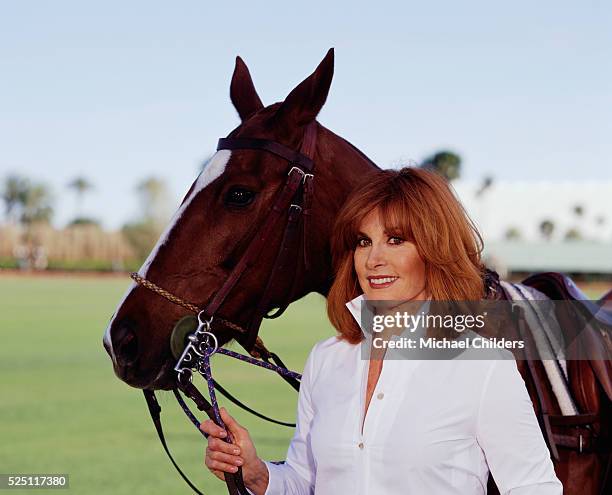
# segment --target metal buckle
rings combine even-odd
[[[294,169],[298,171],[302,176],[302,180],[306,174],[305,173],[301,168],[294,166],[292,166],[288,173],[288,175],[291,175]]]
[[[290,210],[297,209],[300,213],[302,210],[302,206],[301,206],[297,204],[291,204],[289,208],[290,212],[288,213],[292,213],[292,211]]]
[[[313,174],[304,172],[301,168],[295,166],[291,166],[293,167],[289,170],[288,175],[291,175],[292,171],[295,169],[299,171],[302,176],[302,182],[305,184],[308,178],[309,179],[310,177],[311,181],[314,177],[314,175]]]

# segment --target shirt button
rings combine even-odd
[[[361,441],[358,445],[359,449],[363,449],[364,447],[364,445]]]
[[[382,392],[378,394],[377,393],[377,398],[379,399],[383,399],[384,395],[384,393]]]

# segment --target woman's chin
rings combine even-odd
[[[365,293],[366,299],[373,301],[398,301],[402,300],[402,296],[397,291],[390,288],[385,288],[381,289],[369,289]]]

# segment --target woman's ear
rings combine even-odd
[[[277,112],[277,119],[284,124],[292,128],[302,126],[311,122],[315,119],[325,102],[330,88],[334,69],[334,49],[331,48],[313,73],[295,88],[291,92],[287,97]]]
[[[230,88],[230,97],[233,104],[243,122],[259,110],[264,107],[255,89],[251,76],[247,67],[241,57],[237,56],[235,67],[232,78]]]

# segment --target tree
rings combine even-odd
[[[461,160],[460,156],[448,150],[444,150],[439,152],[424,160],[420,167],[426,169],[435,171],[444,177],[449,181],[459,178],[461,166]]]
[[[122,228],[122,233],[134,250],[140,259],[143,261],[154,246],[170,216],[169,205],[169,194],[165,182],[155,177],[149,177],[141,182],[136,186],[136,190],[139,196],[142,210],[140,217],[135,221],[125,224]]]
[[[160,235],[160,232],[158,228],[150,222],[145,222],[141,221],[128,223],[123,226],[121,231],[124,237],[133,249],[140,261],[143,261],[151,251]]]
[[[2,198],[5,204],[5,215],[7,222],[18,222],[18,211],[23,203],[27,195],[28,183],[27,179],[17,175],[10,175],[5,179],[2,194]]]
[[[583,217],[584,213],[584,208],[582,205],[578,204],[575,204],[572,209],[575,216],[579,218]]]
[[[580,232],[577,228],[570,228],[566,233],[564,239],[567,241],[572,241],[581,240],[582,236]]]
[[[476,192],[475,195],[476,197],[480,197],[488,190],[492,187],[494,181],[493,177],[489,176],[485,176],[480,186]]]
[[[551,238],[554,231],[554,226],[555,228],[553,221],[552,221],[548,219],[544,220],[540,223],[539,228],[540,232],[546,241],[550,241]]]
[[[70,221],[68,225],[70,227],[74,226],[89,225],[94,226],[101,227],[99,220],[89,217],[77,217]]]
[[[27,178],[15,175],[12,175],[6,178],[2,194],[5,205],[6,217],[8,221],[15,221],[27,225],[37,222],[50,222],[53,214],[53,199],[50,191],[46,185],[41,183],[33,183]]]
[[[23,199],[21,215],[20,219],[23,224],[29,225],[33,223],[39,222],[50,223],[53,213],[52,202],[53,202],[51,194],[48,188],[43,184],[30,184]]]
[[[169,195],[167,187],[164,181],[154,177],[149,177],[137,185],[136,189],[139,196],[142,208],[142,220],[146,223],[151,223],[158,228],[162,227],[168,220],[170,216],[169,203]]]
[[[82,206],[84,194],[93,189],[93,185],[86,178],[82,176],[78,176],[68,184],[68,187],[74,190],[76,194],[77,204],[77,209],[76,213],[75,218],[82,217]]]
[[[520,231],[517,227],[512,226],[507,229],[504,235],[505,239],[509,241],[516,241],[521,239],[522,235]]]

